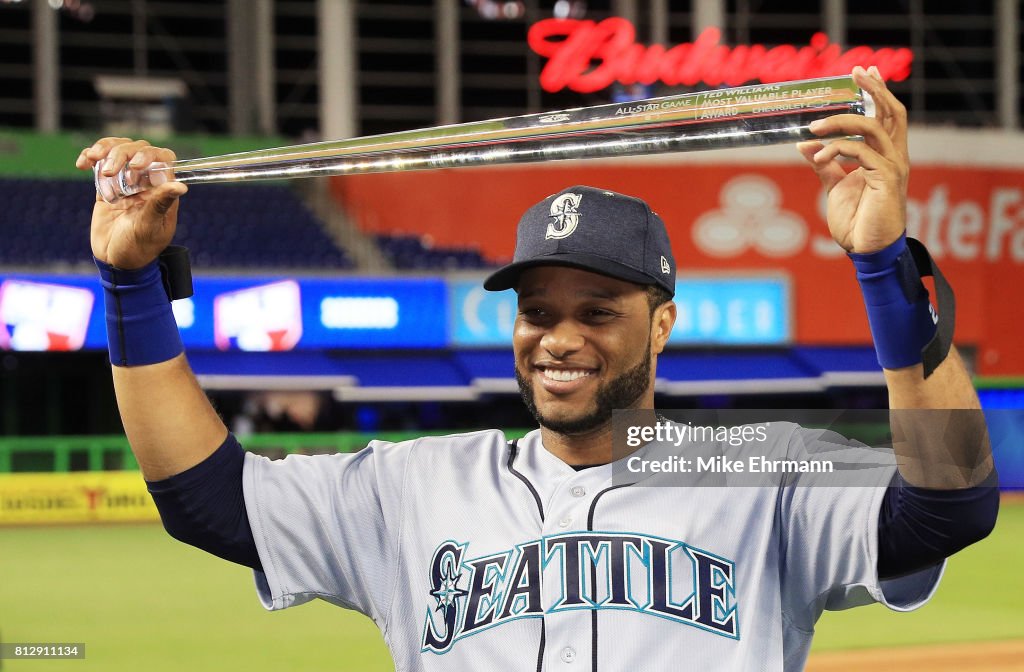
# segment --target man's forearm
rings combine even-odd
[[[222,444],[227,434],[226,428],[197,382],[183,354],[167,361],[143,366],[125,367],[113,366],[113,378],[117,401],[125,431],[144,477],[149,481],[161,480],[180,473],[204,460]]]
[[[964,364],[955,348],[951,348],[950,353],[927,379],[923,377],[921,365],[894,370],[884,369],[889,393],[894,446],[901,475],[910,483],[919,487],[939,489],[958,489],[980,484],[992,473],[993,465],[985,421],[977,394]]]
[[[947,357],[926,380],[923,376],[923,365],[919,364],[909,367],[894,370],[883,369],[889,394],[890,409],[980,409],[980,403],[969,374],[956,348],[952,347]]]

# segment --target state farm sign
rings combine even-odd
[[[871,342],[860,295],[844,251],[830,238],[825,219],[825,196],[815,178],[802,166],[746,167],[702,165],[677,167],[670,171],[627,176],[637,192],[640,188],[668,225],[680,270],[733,274],[770,269],[788,274],[792,281],[793,300],[796,311],[796,342],[812,346]],[[1024,370],[1024,350],[1019,337],[1019,319],[1015,311],[1004,309],[1024,284],[1024,174],[1021,170],[938,166],[924,166],[911,170],[907,208],[908,234],[922,241],[941,266],[957,294],[956,339],[959,344],[976,346],[976,370],[983,375],[1020,375]],[[606,179],[596,183],[615,189],[618,181]],[[593,177],[576,172],[574,180],[586,182]]]
[[[811,227],[798,212],[784,206],[780,185],[772,178],[759,174],[740,174],[723,184],[718,195],[719,206],[698,215],[691,229],[691,236],[696,248],[712,258],[731,258],[750,252],[769,258],[781,258],[809,253],[824,258],[842,256],[844,252],[817,221]],[[907,206],[907,234],[922,241],[935,259],[951,258],[960,261],[1010,262],[1024,265],[1024,188],[999,185],[984,193],[958,198],[951,195],[948,183],[936,183],[917,197],[909,196]],[[825,218],[825,193],[818,197],[818,214],[822,222]]]
[[[528,32],[528,44],[536,53],[549,59],[542,70],[540,82],[545,91],[556,92],[565,88],[582,93],[598,91],[616,83],[625,85],[662,83],[669,86],[693,86],[701,82],[711,86],[737,86],[754,81],[769,83],[849,74],[854,65],[876,65],[886,80],[903,81],[909,74],[913,57],[912,50],[904,47],[874,49],[863,45],[845,49],[831,42],[824,33],[815,33],[806,45],[780,45],[769,47],[759,44],[729,46],[721,44],[721,30],[707,27],[693,42],[671,46],[638,44],[634,27],[627,19],[612,17],[599,21],[547,18],[534,24]]]

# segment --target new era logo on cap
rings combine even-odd
[[[544,265],[559,265],[577,268],[644,285],[658,284],[674,295],[675,283],[675,266],[666,229],[661,219],[640,199],[587,186],[574,186],[553,195],[528,209],[519,222],[513,262],[487,278],[483,286],[488,290],[497,291],[516,287],[519,276],[524,269]]]

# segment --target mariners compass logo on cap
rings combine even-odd
[[[484,283],[485,290],[498,291],[517,287],[520,275],[528,269],[539,266],[562,266],[575,268],[643,285],[659,285],[672,295],[675,291],[676,268],[666,228],[660,217],[641,199],[580,184],[553,194],[528,209],[520,219],[513,261],[487,278]]]
[[[580,220],[580,214],[579,209],[583,194],[571,193],[563,193],[553,200],[550,207],[550,214],[551,220],[548,224],[545,239],[557,239],[566,238],[574,232]]]

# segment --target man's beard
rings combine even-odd
[[[533,387],[531,381],[523,376],[517,365],[515,373],[523,402],[540,426],[564,435],[585,434],[610,422],[612,418],[613,410],[629,408],[648,390],[652,360],[649,343],[643,360],[637,365],[609,382],[599,386],[594,400],[595,406],[594,410],[588,414],[573,418],[558,420],[543,416],[535,403]]]

